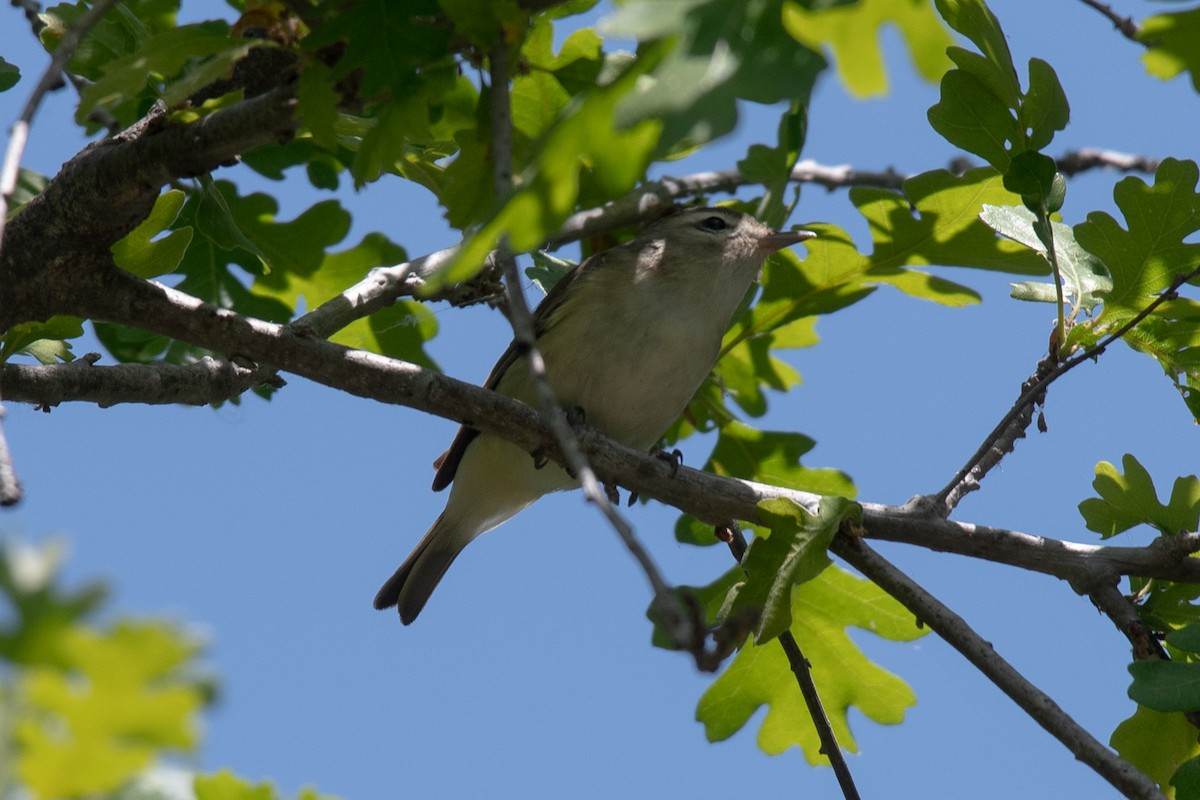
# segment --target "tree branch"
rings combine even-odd
[[[473,385],[403,362],[296,333],[287,326],[251,319],[200,301],[188,295],[114,270],[103,281],[82,288],[79,304],[65,312],[140,327],[221,353],[272,366],[361,397],[404,406],[462,422],[564,463],[553,437],[535,412],[519,402]],[[1200,560],[1187,557],[1200,549],[1200,534],[1181,534],[1141,547],[1083,545],[915,513],[910,508],[864,503],[864,524],[870,536],[1013,565],[1069,580],[1085,580],[1097,570],[1200,584]],[[781,496],[815,510],[819,495],[723,477],[666,463],[661,459],[623,447],[584,425],[578,430],[580,443],[598,477],[679,508],[714,526],[735,518],[756,523],[758,502]]]
[[[1096,0],[1080,0],[1086,5],[1096,10],[1111,21],[1114,28],[1127,38],[1139,44],[1145,44],[1138,39],[1141,31],[1140,26],[1130,17],[1123,17],[1119,15],[1108,5]]]
[[[1030,682],[1005,660],[960,617],[884,559],[864,542],[839,534],[830,549],[907,607],[922,623],[927,625],[958,651],[1039,724],[1061,742],[1080,760],[1097,772],[1126,797],[1161,800],[1165,798],[1153,781],[1099,742],[1069,716],[1047,695]]]
[[[12,221],[0,257],[0,331],[20,322],[45,319],[62,306],[71,305],[79,289],[75,282],[89,265],[109,264],[108,249],[146,217],[164,184],[182,177],[206,173],[259,145],[290,136],[295,127],[293,87],[289,84],[216,112],[190,125],[167,126],[161,110],[116,138],[90,145],[65,164],[43,193],[29,201]]]
[[[64,34],[53,54],[50,64],[31,93],[19,117],[13,124],[3,162],[0,166],[0,253],[3,249],[10,200],[16,188],[20,165],[32,121],[46,93],[61,84],[64,69],[85,35],[115,3],[115,0],[96,0],[95,4]],[[11,506],[19,502],[24,493],[14,467],[2,426],[0,426],[0,506]],[[30,17],[30,9],[25,6],[26,17]],[[0,405],[0,421],[5,414]]]
[[[293,322],[299,328],[324,339],[354,321],[390,305],[402,296],[443,299],[457,305],[491,300],[499,296],[503,288],[496,281],[497,272],[486,270],[463,286],[451,287],[431,296],[422,292],[428,277],[453,259],[459,248],[455,245],[394,266],[377,268],[357,284]],[[623,227],[643,225],[666,214],[678,200],[718,193],[731,193],[750,182],[738,170],[695,173],[678,178],[668,177],[641,185],[637,190],[597,208],[584,210],[571,215],[547,240],[544,247],[550,250]],[[848,166],[826,166],[806,159],[795,166],[791,178],[793,182],[818,184],[831,190],[856,186],[868,186],[901,190],[905,177],[891,168],[880,171],[858,170]],[[1058,161],[1060,171],[1072,175],[1098,168],[1153,172],[1159,162],[1145,157],[1095,149],[1067,151]]]
[[[1177,298],[1179,288],[1200,275],[1200,265],[1185,274],[1177,275],[1157,297],[1139,312],[1093,346],[1062,362],[1056,364],[1052,354],[1040,362],[1036,372],[1022,386],[1022,392],[1015,403],[976,450],[968,461],[941,491],[929,498],[914,498],[913,502],[919,504],[928,503],[934,514],[949,515],[965,495],[980,488],[979,481],[1013,449],[1016,439],[1025,437],[1024,431],[1032,420],[1034,407],[1042,403],[1049,386],[1062,375],[1086,361],[1097,359],[1112,344],[1134,328],[1164,303]]]
[[[285,382],[270,370],[244,368],[229,362],[206,357],[191,365],[155,364],[124,364],[112,366],[94,366],[101,356],[95,352],[70,362],[54,365],[33,365],[5,364],[0,372],[0,385],[8,399],[34,403],[46,410],[63,402],[80,400],[106,407],[124,403],[208,405],[227,401],[259,385],[281,388]]]
[[[837,778],[844,797],[848,800],[858,800],[860,796],[841,747],[838,742],[811,673],[811,664],[804,656],[790,629],[779,634],[778,640],[797,682],[808,711],[816,729],[821,745],[820,751],[828,758]],[[718,527],[718,537],[726,540],[732,554],[739,565],[743,562],[748,548],[744,533],[734,521]]]

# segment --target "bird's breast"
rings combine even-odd
[[[548,377],[561,405],[582,407],[588,423],[628,446],[645,450],[654,444],[681,413],[711,369],[719,349],[722,330],[689,324],[666,312],[640,324],[617,313],[608,325],[586,332],[587,347],[567,350],[557,344],[575,337],[545,337],[542,344]]]

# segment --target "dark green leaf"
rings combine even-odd
[[[577,266],[574,262],[560,259],[542,251],[536,251],[531,254],[535,265],[526,269],[525,273],[543,294],[548,294],[554,285]]]
[[[1166,636],[1166,642],[1174,648],[1192,653],[1200,653],[1200,624],[1190,624],[1183,628],[1172,631]]]
[[[1134,680],[1128,691],[1129,697],[1142,705],[1157,711],[1163,712],[1200,710],[1200,663],[1189,663],[1165,661],[1141,661],[1130,664],[1128,668]]]
[[[1020,106],[1019,117],[1020,125],[1028,131],[1027,146],[1033,150],[1041,150],[1051,142],[1055,132],[1063,130],[1069,121],[1070,110],[1066,96],[1054,70],[1048,63],[1037,58],[1032,58],[1029,63],[1029,88]]]
[[[5,600],[6,611],[0,631],[0,658],[14,665],[66,667],[66,656],[60,647],[63,633],[97,610],[107,596],[107,589],[102,583],[92,582],[75,591],[65,591],[60,584],[60,567],[65,552],[61,542],[52,541],[36,546],[5,541],[0,548],[0,594]]]
[[[997,96],[1009,107],[1015,107],[1014,99],[1020,94],[1018,78],[1004,34],[997,20],[982,0],[935,0],[936,7],[942,17],[951,27],[971,40],[990,63],[994,65],[995,85],[1005,87]]]
[[[622,128],[647,119],[660,120],[663,126],[658,150],[661,156],[677,146],[703,144],[731,131],[738,120],[737,101],[741,99],[767,104],[794,99],[805,105],[816,77],[825,67],[824,58],[788,35],[779,24],[784,0],[749,0],[733,3],[722,0],[683,0],[667,5],[653,0],[631,0],[607,21],[606,32],[638,38],[639,42],[668,42],[672,44],[653,73],[638,82],[636,91],[620,103],[617,122]]]
[[[6,91],[16,85],[20,79],[20,68],[8,62],[2,57],[0,57],[0,92]]]
[[[1009,164],[1009,143],[1021,141],[1021,131],[1010,108],[979,79],[970,73],[957,69],[949,72],[941,79],[940,101],[928,110],[927,117],[932,127],[950,143],[981,157],[1001,172],[1006,172]]]
[[[717,474],[738,477],[821,494],[853,497],[856,491],[849,477],[837,470],[808,468],[799,465],[800,457],[813,448],[814,442],[809,438],[797,433],[758,430],[738,422],[730,422],[721,429],[717,444],[704,468]]]
[[[1200,756],[1184,762],[1171,778],[1170,785],[1175,788],[1174,800],[1200,800]]]
[[[1057,168],[1053,159],[1040,153],[1026,150],[1013,157],[1003,177],[1004,188],[1023,197],[1032,197],[1036,203],[1041,203],[1044,207],[1051,193]]]

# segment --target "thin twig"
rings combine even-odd
[[[515,339],[523,351],[533,380],[540,410],[564,455],[569,470],[581,484],[585,497],[599,508],[642,568],[653,590],[656,615],[674,641],[682,643],[695,640],[689,615],[628,523],[610,501],[580,447],[579,442],[549,384],[543,359],[537,347],[531,313],[521,287],[521,279],[515,257],[503,239],[494,257],[504,275],[507,286],[508,312]],[[493,182],[497,200],[505,198],[512,191],[512,129],[507,45],[502,38],[490,55],[490,100],[493,160]]]
[[[1000,442],[1010,442],[1020,437],[1032,418],[1031,409],[1041,402],[1048,387],[1061,376],[1083,362],[1097,358],[1105,352],[1108,347],[1135,327],[1164,303],[1177,297],[1178,288],[1200,275],[1200,265],[1185,274],[1180,274],[1147,306],[1093,346],[1055,366],[1041,375],[1041,369],[1023,385],[1021,395],[967,462],[944,488],[930,498],[917,498],[920,504],[929,506],[933,512],[947,517],[966,494],[979,489],[979,482],[1000,459],[988,456]],[[1013,431],[1014,426],[1020,427],[1020,431]]]
[[[860,796],[845,758],[820,697],[811,673],[811,664],[804,656],[790,630],[785,630],[778,638],[798,685],[821,742],[821,751],[829,760],[846,800],[859,800]],[[718,537],[726,540],[736,561],[741,564],[748,548],[744,534],[740,526],[731,521],[720,526],[722,534]]]
[[[1111,573],[1105,575],[1099,575],[1087,586],[1075,586],[1076,590],[1086,594],[1101,612],[1111,620],[1116,628],[1130,641],[1134,660],[1168,660],[1167,653],[1132,603],[1118,588],[1119,575]]]
[[[425,299],[444,299],[458,306],[495,299],[501,292],[492,275],[484,273],[460,286],[450,287],[433,295],[422,295],[427,277],[452,260],[459,250],[457,245],[412,259],[402,264],[374,269],[365,279],[293,322],[298,331],[324,337],[392,303],[401,296],[421,296]],[[699,172],[681,177],[666,177],[640,185],[635,191],[597,208],[582,210],[570,216],[544,243],[545,249],[553,249],[622,227],[643,225],[665,214],[678,200],[718,193],[731,193],[750,182],[737,170]],[[859,186],[900,190],[906,177],[892,168],[881,170],[860,170],[847,165],[829,166],[807,160],[799,162],[791,173],[791,182],[818,184],[831,190]],[[1066,152],[1057,162],[1063,174],[1073,175],[1096,168],[1154,172],[1159,161],[1147,157],[1093,149]]]
[[[886,591],[957,650],[1041,726],[1068,748],[1075,757],[1092,768],[1126,797],[1148,800],[1164,800],[1165,796],[1152,780],[1102,744],[1057,705],[1054,700],[1035,686],[1001,656],[960,617],[859,539],[838,535],[830,549]]]
[[[1143,44],[1138,37],[1141,31],[1140,26],[1130,17],[1123,17],[1118,14],[1108,5],[1095,0],[1080,0],[1086,5],[1096,10],[1111,21],[1114,28],[1131,41]]]
[[[1094,169],[1114,169],[1124,172],[1141,172],[1153,175],[1160,163],[1159,159],[1142,155],[1121,153],[1117,151],[1093,148],[1082,148],[1078,150],[1068,151],[1055,160],[1058,171],[1069,177]]]

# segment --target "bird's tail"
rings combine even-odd
[[[456,525],[448,520],[443,512],[404,562],[379,590],[374,600],[374,608],[381,609],[397,606],[402,623],[408,625],[415,620],[449,567],[473,537],[456,536]]]

